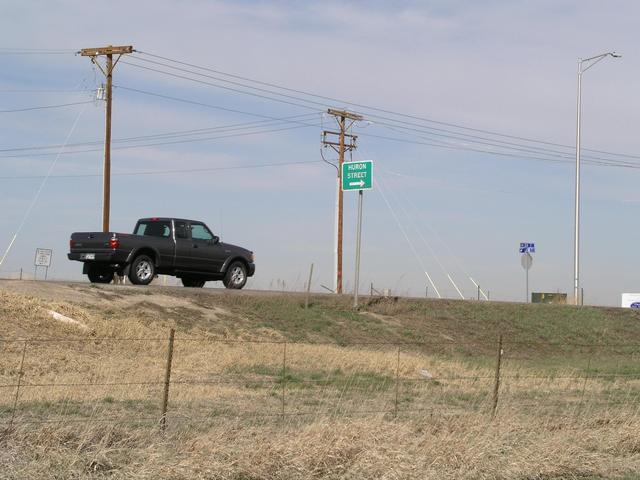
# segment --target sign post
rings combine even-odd
[[[529,270],[532,266],[533,260],[531,253],[535,253],[535,243],[520,243],[519,253],[522,253],[521,260],[521,264],[526,273],[525,275],[526,277],[526,292],[525,303],[529,303]]]
[[[36,250],[34,262],[34,281],[37,276],[37,271],[38,267],[45,267],[45,280],[47,279],[48,269],[51,264],[52,253],[52,249],[37,248]]]
[[[358,213],[356,241],[355,281],[354,290],[354,308],[358,307],[359,274],[360,266],[361,235],[362,231],[362,218],[363,190],[368,190],[372,189],[373,179],[373,161],[358,161],[354,162],[346,162],[342,164],[342,191],[349,191],[358,190]]]

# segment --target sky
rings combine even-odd
[[[348,109],[365,117],[353,126],[358,146],[350,160],[373,160],[376,185],[364,194],[360,291],[387,289],[401,295],[476,298],[475,280],[493,300],[524,301],[526,275],[520,264],[519,242],[535,242],[536,250],[529,276],[530,291],[572,293],[577,69],[578,59],[616,50],[623,58],[607,58],[584,73],[582,85],[582,141],[580,281],[586,304],[619,305],[621,292],[640,292],[637,264],[640,148],[636,131],[640,121],[638,3],[627,1],[269,1],[211,1],[207,0],[112,2],[0,0],[0,255],[5,255],[0,277],[33,276],[35,248],[54,249],[49,278],[81,280],[81,264],[65,259],[71,232],[101,230],[102,177],[105,105],[95,94],[105,78],[89,59],[75,54],[81,48],[130,44],[137,51],[120,59],[114,70],[111,231],[130,232],[139,217],[172,216],[202,220],[225,241],[254,250],[257,269],[247,288],[301,290],[314,263],[313,291],[333,286],[335,168],[321,160],[335,162],[335,152],[321,148],[321,131],[337,129],[327,108]],[[357,194],[345,193],[344,283],[353,290]]]

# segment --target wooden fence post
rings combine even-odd
[[[306,291],[305,305],[305,309],[308,309],[309,305],[309,296],[314,265],[312,262],[310,269],[309,278]]]
[[[164,432],[166,427],[166,416],[167,412],[170,382],[172,363],[175,330],[172,327],[170,330],[168,346],[164,388],[163,398],[162,405],[162,414],[160,422],[160,426],[162,431]]]
[[[501,334],[499,338],[497,358],[494,387],[493,396],[492,413],[491,418],[493,419],[495,417],[497,409],[499,394],[500,379],[501,363],[503,352],[503,338]]]

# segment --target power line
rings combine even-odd
[[[223,131],[231,131],[264,127],[268,124],[283,123],[298,123],[290,121],[293,119],[312,116],[316,114],[303,114],[290,117],[284,117],[280,119],[268,120],[263,120],[204,128],[169,132],[147,135],[114,139],[112,143],[126,143],[153,139],[168,138],[175,138],[183,136],[188,136],[201,135]],[[44,145],[15,147],[0,149],[0,152],[12,152],[36,150],[46,150],[62,147],[59,143],[58,144]],[[68,148],[72,148],[86,146],[101,145],[102,141],[90,141],[86,142],[79,142],[65,145]],[[310,124],[302,123],[303,125],[314,126],[314,124]]]
[[[143,51],[136,51],[136,53],[191,67],[229,77],[254,83],[260,85],[266,86],[325,100],[336,103],[351,105],[356,107],[420,121],[454,128],[464,130],[487,134],[531,143],[537,143],[549,146],[571,149],[575,149],[575,146],[557,143],[536,139],[502,133],[485,129],[474,128],[415,115],[407,114],[395,111],[327,96],[320,95],[305,91],[282,86],[272,83],[264,82],[247,77],[234,74],[177,60]],[[612,152],[601,150],[581,148],[583,151],[587,151],[609,155],[621,156],[640,159],[640,155],[634,155]],[[319,102],[313,102],[296,97],[292,97],[299,100],[317,104]],[[377,116],[376,118],[386,119],[386,117]],[[370,112],[367,116],[374,117]],[[254,87],[246,86],[246,88],[256,88]],[[136,59],[141,59],[137,54]],[[398,121],[393,119],[388,119],[392,121]]]
[[[26,49],[22,48],[18,49],[6,48],[0,48],[0,55],[66,55],[75,54],[76,50],[58,49]]]
[[[273,167],[297,165],[312,165],[322,163],[321,159],[316,161],[309,161],[287,162],[260,164],[244,165],[221,167],[214,167],[194,169],[164,170],[153,170],[137,172],[130,172],[112,173],[112,176],[137,176],[174,174],[193,173],[201,173],[217,171],[248,169]],[[101,177],[103,174],[71,174],[67,175],[51,175],[47,178],[78,178]],[[0,176],[0,180],[16,180],[41,179],[45,176]]]
[[[324,109],[327,106],[325,102],[318,102],[291,95],[281,93],[271,90],[253,86],[240,82],[229,80],[214,76],[197,72],[190,70],[166,64],[167,63],[158,62],[139,57],[134,57],[138,60],[165,67],[185,73],[189,73],[195,75],[241,87],[250,89],[273,95],[277,95],[282,97],[314,104]],[[253,94],[249,92],[245,92],[243,93]]]
[[[569,158],[573,158],[574,152],[564,152],[557,150],[501,140],[498,140],[480,136],[452,133],[447,130],[431,127],[415,128],[393,125],[383,122],[374,122],[374,125],[379,125],[397,131],[398,129],[425,134],[432,136],[464,141],[470,143],[481,145],[492,146],[508,150],[520,151],[537,154],[550,155],[556,157]],[[595,160],[612,161],[610,159],[589,155],[583,155],[583,158],[587,158]],[[448,132],[448,134],[433,132],[429,130]],[[420,135],[416,135],[421,138],[425,138]]]
[[[566,153],[537,147],[530,147],[518,144],[510,144],[519,146],[505,146],[498,143],[475,141],[468,141],[464,138],[460,137],[445,135],[432,134],[432,135],[461,141],[466,143],[478,145],[492,146],[505,150],[502,154],[507,154],[511,150],[518,152],[530,153],[536,155],[544,155],[550,157],[548,160],[557,159],[565,159],[572,162],[573,154]],[[635,168],[640,166],[638,163],[604,158],[590,155],[586,155],[582,157],[592,161],[591,164],[605,166],[629,166]],[[394,127],[387,124],[383,124],[385,127],[395,131],[402,130],[402,127]],[[420,135],[412,134],[413,137],[431,140],[433,139]],[[444,143],[444,144],[455,148],[459,143]],[[483,150],[489,153],[501,154],[494,150]],[[521,156],[522,158],[526,157],[521,155],[512,155],[515,157]],[[413,129],[408,129],[412,131],[420,131]],[[405,132],[399,132],[407,135]],[[428,134],[430,132],[423,132]]]
[[[554,158],[570,158],[567,154],[555,150],[538,147],[529,146],[512,142],[508,142],[499,140],[493,140],[499,143],[475,142],[474,143],[510,149],[510,147],[502,145],[516,146],[515,150],[520,150],[526,152],[545,155],[552,153]],[[155,96],[176,101],[184,102],[198,105],[250,115],[275,119],[276,117],[251,113],[253,112],[240,111],[180,98],[147,91],[120,86],[119,88],[147,95]],[[377,124],[391,128],[397,128],[434,135],[438,137],[439,134],[419,129],[400,126],[393,126],[384,122],[375,122]],[[468,138],[491,140],[484,137],[470,135],[464,136],[460,136],[456,133],[455,135],[440,135],[444,138],[449,138],[463,140]],[[449,148],[453,148],[452,144],[429,144],[432,146],[441,146]],[[448,132],[448,130],[431,127],[421,126],[424,128],[439,131]],[[491,153],[502,154],[492,150],[474,150],[483,153]],[[602,165],[607,166],[612,162],[610,160],[588,156],[591,158],[610,162]],[[635,168],[635,164],[610,164],[613,166],[631,166]],[[522,158],[540,160],[552,160],[545,158],[536,158],[519,156]],[[516,159],[518,156],[509,154]],[[598,163],[592,163],[595,165],[601,165]],[[287,117],[292,119],[296,117]]]
[[[277,99],[264,95],[251,92],[248,92],[234,88],[221,85],[173,73],[164,71],[125,61],[121,61],[121,63],[142,69],[186,80],[235,92],[249,95],[295,106],[302,108],[305,108],[320,112],[321,110],[310,106],[281,99]]]
[[[149,143],[141,145],[134,145],[117,147],[113,150],[120,150],[142,148],[156,146],[198,142],[238,137],[260,134],[271,133],[296,129],[311,127],[318,127],[320,124],[310,124],[308,125],[298,125],[274,129],[263,130],[252,132],[247,132],[194,139]],[[29,157],[54,155],[56,153],[39,153],[37,154],[26,154],[4,155],[0,155],[0,158],[12,158]],[[59,153],[62,155],[95,152],[104,150],[101,149],[88,149],[84,150],[68,151]]]
[[[86,101],[82,102],[75,102],[63,104],[54,105],[38,106],[22,108],[18,109],[0,110],[0,113],[11,113],[28,111],[48,109],[61,108],[78,105],[82,105],[86,104],[93,103],[93,101]]]
[[[80,90],[60,89],[0,89],[0,93],[23,93],[27,94],[42,93],[66,93],[70,94],[85,93],[93,92],[92,90],[88,90],[84,89]]]
[[[120,85],[114,85],[114,88],[121,89],[146,95],[189,104],[215,109],[235,113],[267,119],[276,120],[281,119],[280,117],[261,114],[239,110],[212,104],[195,101],[148,91],[127,87]]]
[[[513,158],[542,161],[556,163],[573,164],[571,160],[567,160],[556,158],[549,158],[527,155],[493,151],[447,144],[427,142],[379,135],[359,132],[359,135],[391,141],[429,146],[456,150],[467,151]],[[585,161],[585,163],[596,166],[607,166],[638,169],[640,165],[616,162],[615,161],[607,162]]]
[[[172,73],[135,64],[128,62],[124,63],[141,68],[192,81],[216,87],[227,89],[235,92],[266,98],[275,101],[291,104],[293,102],[267,96],[210,83],[181,75],[177,75]],[[473,141],[473,142],[501,148],[509,148],[515,150],[521,150],[525,152],[537,154],[545,154],[545,152],[540,150],[550,150],[538,147],[534,147],[518,144],[498,140],[498,142],[511,145],[516,147],[506,147],[502,145],[484,142]],[[429,128],[455,134],[457,136],[439,134],[422,130],[410,129],[411,130],[417,131],[433,135],[438,135],[463,140],[467,138],[487,138],[461,134],[457,132],[452,132],[447,130],[421,126],[423,128]],[[234,84],[243,86],[247,88],[257,88],[244,85],[237,82],[231,82],[207,75],[176,67],[172,67],[158,62],[147,60],[149,62],[175,69],[180,71]],[[282,95],[289,98],[321,105],[321,103],[282,94],[264,89],[256,89],[261,91],[278,95]],[[375,118],[379,118],[398,123],[412,125],[418,125],[414,123],[401,121],[380,116],[372,115]],[[305,108],[312,108],[308,106],[295,103],[295,105]],[[552,151],[558,154],[563,155],[567,158],[562,152]],[[380,124],[391,126],[383,122]],[[396,127],[406,129],[409,127]]]

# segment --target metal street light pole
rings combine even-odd
[[[585,59],[578,59],[577,86],[577,105],[576,128],[576,165],[575,188],[574,249],[574,305],[580,305],[579,292],[580,288],[579,279],[579,240],[580,208],[580,164],[581,142],[580,136],[581,132],[581,82],[583,73],[608,56],[619,59],[621,55],[614,52],[607,52],[596,56]]]

